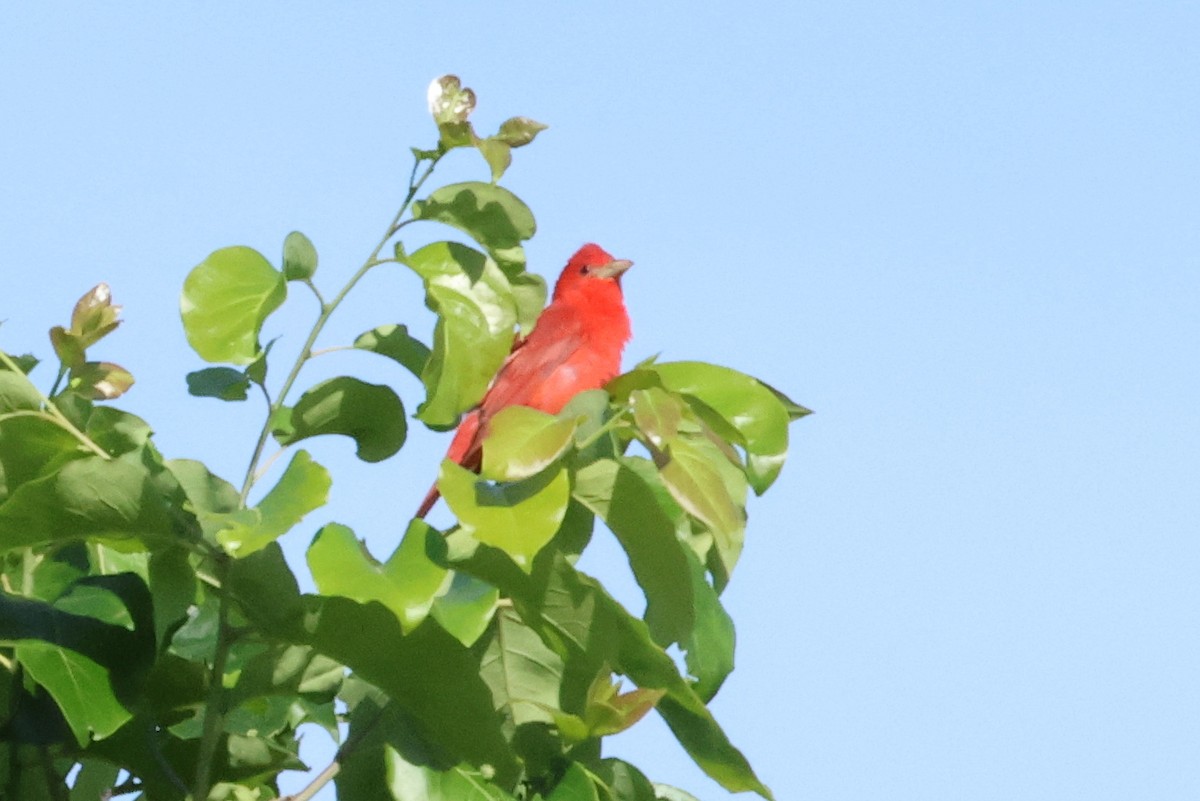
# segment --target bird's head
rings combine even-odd
[[[559,278],[554,293],[556,298],[565,292],[580,291],[610,291],[614,289],[619,293],[621,275],[632,266],[633,262],[623,259],[615,259],[598,245],[589,243],[580,248],[570,259]],[[607,290],[600,290],[603,285]]]

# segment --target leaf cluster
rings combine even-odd
[[[117,327],[119,310],[102,284],[79,300],[69,325],[50,329],[60,373],[46,393],[30,378],[36,358],[0,356],[0,796],[25,799],[99,798],[135,793],[149,799],[267,799],[277,797],[280,771],[309,769],[298,759],[297,728],[315,723],[341,744],[334,764],[314,777],[312,791],[334,775],[344,801],[465,798],[630,801],[691,798],[681,790],[653,784],[632,764],[602,757],[602,741],[656,710],[694,761],[723,787],[771,795],[707,708],[734,665],[734,625],[719,600],[744,547],[747,496],[767,491],[784,464],[789,423],[808,412],[771,387],[735,370],[699,362],[643,363],[601,389],[580,393],[558,416],[514,406],[492,419],[479,475],[444,461],[437,483],[458,523],[445,531],[413,519],[390,555],[377,560],[349,526],[331,520],[318,526],[306,554],[317,592],[302,594],[276,540],[304,535],[301,523],[325,504],[333,478],[299,444],[314,436],[346,436],[366,463],[389,459],[407,437],[407,409],[395,389],[347,374],[297,389],[326,321],[366,272],[386,266],[418,275],[436,322],[426,342],[400,322],[374,326],[345,346],[377,354],[418,376],[424,389],[413,417],[433,429],[446,430],[479,401],[518,335],[533,325],[545,300],[545,282],[525,270],[524,244],[536,231],[531,210],[497,183],[512,156],[545,126],[516,117],[481,139],[468,121],[475,95],[448,75],[431,86],[430,103],[439,138],[435,148],[417,151],[405,199],[371,256],[328,301],[317,285],[318,249],[299,231],[285,237],[278,265],[246,246],[218,249],[189,272],[182,289],[181,316],[188,343],[210,365],[186,377],[191,395],[237,402],[262,395],[263,425],[240,487],[192,460],[164,458],[142,418],[103,404],[127,390],[133,378],[111,363],[87,361],[86,350]],[[599,522],[619,540],[646,601],[644,615],[631,613],[576,564]],[[261,337],[272,315],[297,287],[316,296],[320,311],[289,367]],[[449,184],[419,196],[439,160],[459,147],[476,147],[489,163],[492,181]],[[398,234],[416,222],[446,225],[459,237],[406,252]],[[287,466],[265,487],[271,441]]]

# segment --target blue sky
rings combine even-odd
[[[325,287],[339,286],[371,249],[400,199],[409,167],[408,147],[434,141],[423,98],[430,78],[453,71],[480,94],[475,123],[486,132],[514,113],[551,125],[532,147],[518,152],[506,183],[534,208],[540,231],[528,248],[532,268],[553,276],[576,246],[591,239],[637,264],[624,283],[635,327],[626,364],[651,354],[724,363],[766,379],[818,412],[795,426],[791,459],[775,489],[752,503],[748,547],[725,598],[739,628],[739,666],[714,704],[718,717],[780,799],[1175,799],[1200,795],[1200,489],[1200,374],[1195,365],[1200,326],[1200,9],[1190,3],[475,3],[9,3],[0,14],[0,348],[49,354],[45,334],[96,281],[108,281],[128,320],[102,352],[141,379],[123,405],[151,420],[167,456],[199,458],[230,479],[242,475],[262,409],[187,397],[183,374],[200,366],[183,339],[176,302],[185,273],[215,248],[244,243],[276,259],[285,233],[300,228],[317,244]],[[347,523],[385,556],[432,477],[447,438],[415,429],[408,448],[380,466],[356,463],[346,442],[314,443],[313,454],[335,474],[333,503],[289,537],[293,556],[326,518]],[[326,345],[388,321],[429,325],[415,277],[374,273],[327,330]],[[693,767],[655,719],[612,744],[652,776],[712,800],[727,796]],[[313,366],[311,381],[345,370],[398,385],[411,411],[419,398],[416,383],[362,354]],[[616,551],[602,540],[589,566],[633,596]],[[273,323],[276,333],[312,320],[311,300],[298,296]],[[443,180],[487,177],[481,162],[463,153],[440,174]],[[321,762],[318,734],[305,752]]]

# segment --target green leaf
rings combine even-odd
[[[240,505],[239,492],[228,482],[210,473],[203,463],[192,460],[171,460],[165,464],[180,484],[186,494],[188,508],[196,514],[203,532],[211,540],[215,540],[216,532],[225,526],[227,515],[236,511]]]
[[[624,761],[610,758],[603,760],[594,767],[594,772],[607,788],[613,801],[654,801],[655,797],[654,787],[639,769]]]
[[[196,601],[198,584],[195,570],[189,560],[188,551],[182,548],[171,548],[157,551],[151,555],[148,568],[149,586],[153,601],[154,626],[157,641],[164,644],[168,642],[172,632],[187,619],[188,611]]]
[[[383,325],[362,334],[353,343],[354,347],[380,354],[394,360],[406,368],[419,379],[431,355],[430,349],[423,343],[411,336],[405,325]]]
[[[70,790],[69,801],[95,801],[102,798],[103,794],[116,786],[120,768],[116,765],[98,760],[85,759],[80,761],[81,767]]]
[[[133,716],[116,698],[109,683],[108,671],[83,655],[45,642],[29,640],[19,642],[15,649],[15,656],[35,682],[46,688],[58,705],[80,746],[87,745],[90,731],[98,738],[108,737]]]
[[[6,500],[18,487],[55,469],[64,462],[85,456],[88,452],[83,450],[76,438],[55,422],[43,416],[21,416],[0,419],[0,502]],[[5,372],[0,370],[0,382]],[[0,533],[0,543],[5,537]]]
[[[703,523],[713,536],[721,568],[719,578],[723,585],[732,571],[740,555],[744,542],[746,516],[744,508],[746,493],[746,480],[742,471],[732,465],[717,446],[704,437],[676,437],[665,450],[655,453],[655,462],[664,483],[677,502],[691,515]]]
[[[400,399],[390,387],[368,383],[353,377],[342,376],[324,381],[304,393],[290,412],[288,427],[279,426],[274,432],[277,440],[285,446],[313,436],[336,434],[348,436],[355,440],[359,459],[368,462],[379,462],[395,454],[404,443],[407,429],[404,410]]]
[[[136,539],[148,544],[182,534],[185,523],[177,509],[182,493],[177,498],[169,483],[159,481],[164,469],[147,462],[145,449],[138,449],[113,459],[88,456],[70,461],[58,471],[23,483],[0,507],[0,549],[82,538]]]
[[[76,335],[68,331],[61,326],[53,326],[48,333],[55,352],[63,366],[70,367],[81,365],[85,360],[85,347],[80,338]]]
[[[448,571],[429,560],[425,553],[425,541],[429,526],[420,520],[414,520],[396,552],[383,566],[375,561],[350,529],[338,524],[329,524],[319,531],[307,553],[307,560],[315,582],[321,594],[342,596],[361,602],[378,601],[394,613],[405,633],[411,632],[428,614],[435,598],[447,581]]]
[[[549,126],[526,117],[512,117],[501,124],[498,132],[495,137],[513,148],[521,147],[527,145],[533,141],[537,134],[546,129]]]
[[[521,272],[510,277],[512,294],[516,304],[518,323],[522,335],[526,336],[532,330],[546,303],[548,292],[545,279],[534,273]]]
[[[241,401],[246,399],[250,381],[245,372],[228,367],[211,367],[188,373],[186,377],[189,394],[198,397],[210,397],[228,401]]]
[[[439,314],[434,334],[433,352],[421,374],[428,393],[416,416],[431,427],[446,429],[456,424],[461,413],[477,404],[512,347],[516,311],[508,281],[492,261],[477,251],[457,243],[437,242],[422,248],[410,256],[406,263],[425,281],[427,307]]]
[[[682,644],[686,651],[686,667],[695,680],[694,691],[706,703],[714,697],[722,684],[734,667],[735,630],[733,622],[722,606],[716,591],[708,582],[703,565],[693,552],[685,551],[688,558],[695,613],[694,627]]]
[[[327,470],[312,460],[307,451],[300,450],[295,455],[279,481],[252,510],[245,510],[253,514],[235,513],[229,525],[217,532],[216,537],[229,553],[239,558],[254,553],[284,534],[297,524],[306,514],[326,504],[332,481]]]
[[[510,606],[498,612],[480,662],[480,674],[491,690],[496,706],[504,714],[509,733],[516,726],[532,722],[553,723],[554,719],[546,710],[558,708],[564,665],[562,658],[544,645],[536,632],[524,623]]]
[[[527,478],[544,470],[562,456],[572,444],[576,423],[573,419],[563,419],[532,408],[521,406],[511,406],[501,410],[490,419],[488,433],[483,442],[483,460],[482,475],[493,480],[513,481]]]
[[[514,797],[492,783],[487,772],[474,769],[469,766],[458,766],[446,771],[438,771],[411,763],[403,759],[396,750],[389,747],[386,751],[387,788],[393,798],[399,801],[515,801]]]
[[[694,600],[685,549],[677,535],[678,525],[673,518],[673,510],[652,488],[653,472],[643,460],[624,458],[620,461],[600,460],[578,471],[573,492],[574,497],[603,520],[617,537],[627,554],[635,577],[647,598],[646,619],[657,641],[664,646],[673,642],[684,642],[690,635],[695,624]]]
[[[18,371],[27,375],[40,363],[39,359],[31,354],[16,355],[12,354],[8,354],[9,359],[14,363]],[[0,360],[0,371],[8,370],[8,365]]]
[[[719,415],[740,433],[747,455],[747,475],[757,495],[763,493],[777,477],[786,457],[788,445],[788,424],[803,409],[758,380],[732,369],[699,362],[677,362],[654,365],[648,369],[658,375],[667,388],[699,401]]]
[[[500,595],[499,590],[493,585],[462,572],[454,572],[448,590],[434,600],[431,614],[442,627],[469,648],[481,637],[491,621],[497,608]]]
[[[543,638],[560,639],[571,648],[607,662],[642,688],[666,690],[666,694],[658,704],[657,709],[681,744],[701,769],[732,793],[750,789],[771,800],[770,791],[758,780],[746,759],[729,741],[701,699],[679,674],[673,659],[652,640],[646,624],[630,614],[604,590],[600,583],[572,567],[561,556],[557,556],[547,576],[543,599],[539,611],[550,627],[542,630]]]
[[[306,623],[309,644],[355,671],[357,675],[386,692],[414,721],[420,736],[475,766],[490,765],[501,784],[515,780],[517,769],[515,758],[501,734],[499,715],[495,712],[490,691],[479,675],[478,658],[430,619],[405,636],[393,614],[377,603],[362,605],[341,597],[328,597],[311,604]]]
[[[599,799],[595,785],[583,767],[577,763],[572,763],[555,786],[553,791],[547,796],[547,801],[598,801]]]
[[[283,274],[288,281],[305,281],[311,279],[318,267],[318,256],[315,247],[309,238],[299,231],[292,231],[286,236],[283,246]]]
[[[629,401],[632,407],[635,422],[640,430],[647,435],[656,447],[662,448],[677,436],[683,419],[683,407],[681,402],[674,396],[661,389],[651,387],[632,391],[629,396]]]
[[[439,221],[465,232],[487,250],[505,272],[511,276],[524,270],[525,258],[521,243],[534,235],[536,228],[534,217],[528,206],[510,191],[494,184],[478,182],[464,182],[441,187],[424,200],[413,202],[413,219]]]
[[[121,396],[131,388],[135,382],[133,375],[119,365],[109,362],[87,362],[72,368],[69,386],[75,391],[92,400],[111,400]]]
[[[6,370],[0,370],[0,414],[4,414],[18,410],[38,410],[41,405],[41,396],[37,389],[24,374]]]
[[[570,486],[566,471],[559,466],[518,482],[493,483],[482,480],[475,474],[450,460],[443,460],[438,480],[438,487],[465,532],[481,542],[501,549],[527,572],[532,568],[533,557],[552,539],[564,518],[570,495]]]
[[[511,146],[502,140],[495,137],[477,140],[476,146],[489,166],[493,183],[498,182],[511,163]]]
[[[216,250],[190,272],[185,281],[180,303],[182,320],[189,344],[204,361],[248,365],[256,359],[260,352],[259,335],[266,318],[286,299],[286,282],[283,274],[274,268],[262,255],[250,248],[238,246]]]

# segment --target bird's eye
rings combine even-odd
[[[590,269],[586,266],[582,266],[580,270],[580,275],[584,275],[588,274],[589,270]]]

